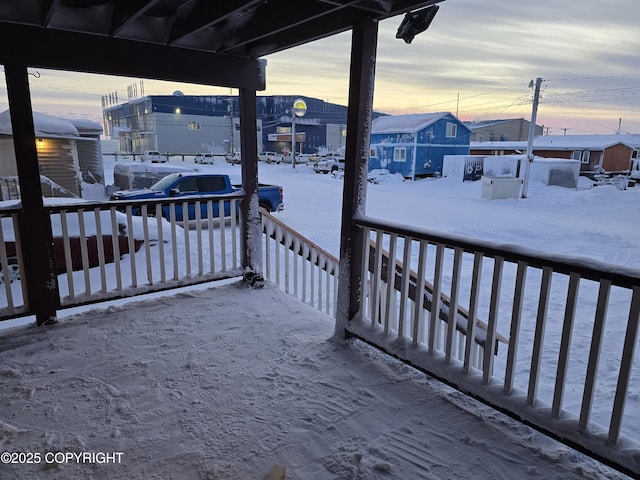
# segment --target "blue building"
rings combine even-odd
[[[124,102],[112,97],[103,97],[103,112],[106,138],[118,139],[118,150],[125,152],[141,152],[148,150],[176,153],[189,153],[202,152],[225,153],[236,152],[240,146],[239,127],[239,97],[230,95],[183,95],[179,90],[172,95],[144,95]],[[273,95],[274,96],[257,96],[258,150],[281,152],[284,148],[292,149],[291,120],[293,102],[298,98],[304,99],[308,107],[305,116],[295,119],[296,151],[300,153],[315,153],[323,149],[331,151],[344,147],[346,136],[347,107],[311,97]]]
[[[369,169],[385,169],[393,173],[400,173],[406,178],[414,179],[421,176],[436,176],[442,174],[443,159],[445,155],[469,155],[470,129],[449,112],[436,113],[397,115],[377,117],[372,123],[370,139],[370,148]]]

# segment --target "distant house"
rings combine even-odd
[[[369,170],[385,169],[393,173],[400,173],[406,178],[413,178],[423,176],[439,175],[442,173],[443,159],[445,155],[468,155],[470,131],[465,125],[449,112],[436,113],[397,115],[379,117],[373,121],[370,139],[370,147]]]
[[[638,157],[640,150],[640,135],[549,135],[535,137],[533,143],[533,152],[535,156],[546,158],[564,158],[577,160],[581,161],[581,174],[600,173],[619,173],[629,171],[632,158]],[[526,152],[528,142],[470,142],[470,155],[506,155]]]
[[[531,123],[523,118],[518,118],[514,119],[506,119],[463,122],[471,131],[470,142],[499,141],[527,141]],[[534,136],[542,135],[544,127],[536,125]]]
[[[81,182],[105,184],[100,144],[101,124],[86,120],[70,120],[33,112],[33,120],[37,139],[36,144],[40,174],[61,187],[58,191],[81,197]],[[9,110],[0,113],[0,178],[17,177],[17,168]],[[50,195],[57,196],[52,188]],[[43,195],[48,193],[43,190]]]

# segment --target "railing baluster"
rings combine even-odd
[[[491,377],[493,373],[493,362],[494,358],[493,351],[496,336],[497,320],[499,309],[500,294],[504,261],[504,257],[495,257],[494,261],[492,285],[491,292],[489,313],[487,325],[487,331],[484,351],[483,364],[483,378],[482,383],[486,385],[490,383]]]
[[[369,280],[368,269],[370,254],[370,249],[369,247],[370,243],[371,229],[364,227],[362,233],[362,244],[361,246],[363,254],[360,276],[361,280],[360,291],[360,307],[361,311],[360,313],[362,321],[364,322],[367,314],[366,308],[370,281]]]
[[[114,259],[116,282],[116,289],[119,293],[123,290],[120,252],[119,240],[120,228],[117,218],[117,212],[115,207],[110,207],[110,214],[112,234],[112,246],[114,254]]]
[[[185,258],[186,276],[190,277],[192,273],[191,266],[192,261],[191,258],[191,247],[189,225],[189,215],[188,202],[184,201],[182,203],[182,219],[183,235],[185,247]]]
[[[409,293],[409,283],[410,277],[409,273],[412,239],[408,237],[404,237],[403,261],[402,266],[401,286],[400,293],[400,305],[398,319],[398,337],[401,338],[404,334],[404,330],[406,318],[406,309]]]
[[[307,259],[310,254],[308,245],[304,244],[302,254],[303,254],[302,271],[302,301],[306,303],[307,295],[307,266],[308,264]]]
[[[271,237],[273,234],[273,229],[274,227],[272,222],[266,222],[263,215],[264,230],[265,232],[265,272],[266,278],[272,281],[271,268]]]
[[[549,298],[553,269],[550,267],[544,267],[542,277],[534,337],[529,383],[527,397],[527,401],[530,405],[534,405],[537,396],[537,392],[542,354]]]
[[[232,238],[232,268],[237,270],[238,266],[238,261],[239,257],[238,252],[238,237],[237,222],[237,218],[234,212],[238,211],[237,210],[237,200],[230,200],[230,226]]]
[[[609,430],[608,441],[609,445],[617,445],[619,437],[624,408],[632,367],[639,326],[640,316],[640,286],[635,286],[632,291],[632,296],[620,367],[619,375],[614,399],[614,403]]]
[[[14,306],[13,295],[11,287],[12,280],[10,279],[9,265],[5,243],[4,233],[1,222],[0,225],[0,267],[2,271],[0,275],[2,275],[2,282],[4,285],[5,294],[7,299],[7,306],[9,310],[13,310]],[[16,247],[19,245],[17,237],[15,240]],[[14,228],[14,232],[19,231]],[[19,254],[17,258],[20,258]],[[19,276],[22,278],[22,274]]]
[[[82,268],[84,277],[85,295],[91,295],[91,281],[89,269],[89,259],[87,241],[86,230],[84,218],[84,209],[78,209],[77,214],[80,235],[79,239],[82,261]]]
[[[463,367],[463,372],[469,372],[476,356],[475,327],[477,312],[478,300],[480,285],[480,278],[482,267],[483,254],[477,251],[474,255],[474,259],[472,276],[470,300],[468,314],[464,360]]]
[[[323,257],[322,255],[318,255],[318,289],[317,287],[318,294],[318,301],[317,306],[318,310],[321,310],[323,301],[322,296],[323,285],[322,284],[322,269],[324,261]]]
[[[327,315],[331,315],[331,300],[333,297],[331,290],[331,273],[333,270],[333,266],[331,260],[325,257],[324,259],[326,268],[324,281],[327,288],[326,294],[324,297],[325,305],[324,310]]]
[[[129,256],[131,268],[131,287],[137,287],[138,283],[137,278],[137,268],[135,258],[135,241],[133,229],[133,223],[132,210],[131,206],[126,206],[127,220],[127,230],[128,244]]]
[[[427,250],[428,242],[425,240],[420,240],[417,279],[416,297],[414,302],[414,306],[412,330],[412,340],[413,346],[417,346],[420,339],[421,341],[423,336],[424,310],[425,277]]]
[[[444,244],[438,243],[436,246],[436,256],[434,270],[434,279],[432,291],[431,310],[429,317],[429,327],[428,350],[431,354],[440,347],[439,343],[440,327],[441,286],[443,266]]]
[[[98,262],[100,270],[100,279],[101,287],[100,291],[103,293],[107,292],[108,286],[107,287],[105,260],[104,244],[102,240],[103,236],[102,231],[101,215],[100,214],[101,210],[98,208],[94,208],[94,220],[96,228],[96,233]],[[112,232],[112,236],[116,234]]]
[[[174,271],[173,280],[179,280],[179,266],[178,257],[177,240],[176,217],[176,213],[175,209],[176,205],[173,201],[169,206],[169,212],[171,228],[172,240],[173,250],[172,248],[173,260],[173,267]]]
[[[389,252],[387,270],[387,277],[386,282],[387,284],[385,300],[384,331],[387,335],[390,327],[390,318],[391,312],[395,310],[392,306],[392,293],[395,291],[394,288],[396,269],[395,271],[396,263],[396,247],[398,235],[394,232],[390,236]]]
[[[565,311],[560,346],[552,406],[552,412],[553,416],[558,417],[561,411],[564,392],[567,369],[569,358],[571,341],[574,323],[580,277],[580,275],[574,272],[570,274],[569,285],[565,307]]]
[[[513,385],[517,355],[518,343],[525,285],[527,267],[527,263],[519,260],[517,268],[512,310],[509,341],[508,346],[507,359],[505,375],[505,381],[503,390],[505,394],[510,395],[513,389]]]
[[[209,249],[209,260],[210,264],[209,271],[212,274],[216,272],[215,245],[215,236],[214,234],[215,230],[214,226],[213,207],[213,201],[208,199],[206,203],[207,221],[207,225],[208,227],[207,234]]]
[[[163,222],[161,204],[155,204],[155,213],[157,230],[158,240],[160,277],[162,284],[166,283],[166,277],[164,241],[163,230],[162,226]]]
[[[63,239],[63,246],[67,278],[68,292],[69,298],[73,301],[75,298],[75,290],[73,272],[68,225],[67,218],[67,211],[61,211],[60,214],[61,224]]]
[[[316,262],[318,257],[315,249],[311,250],[310,273],[310,305],[315,307],[315,279],[314,270]]]
[[[298,297],[299,288],[298,287],[299,280],[298,275],[298,271],[299,267],[298,263],[298,259],[300,255],[300,242],[298,238],[294,238],[293,247],[294,252],[293,259],[293,296]]]
[[[380,298],[380,280],[382,273],[382,248],[383,232],[379,230],[376,233],[376,238],[374,256],[374,264],[372,286],[369,293],[370,297],[370,318],[372,326],[381,321],[380,316],[381,305]]]
[[[202,276],[204,272],[203,255],[202,227],[201,208],[201,202],[196,200],[194,209],[195,211],[196,234],[197,240],[196,239],[197,251],[197,257],[198,275]]]
[[[147,209],[147,205],[143,205],[142,210],[143,234],[144,240],[145,254],[147,277],[149,285],[153,285],[153,276],[151,260],[151,255],[149,243],[149,224],[148,226],[149,219]],[[134,252],[135,250],[135,242],[134,244]],[[131,257],[133,262],[133,255],[132,257]]]
[[[579,429],[586,430],[589,420],[595,387],[600,351],[606,316],[611,285],[611,280],[600,280],[600,284],[595,316],[588,362],[587,367],[582,403],[579,420]]]
[[[218,209],[219,229],[220,233],[221,255],[221,270],[225,273],[227,270],[227,262],[226,255],[227,257],[226,248],[226,232],[224,216],[224,201],[219,199],[218,204]]]
[[[463,251],[461,248],[455,248],[454,255],[451,288],[449,302],[449,310],[447,324],[445,351],[445,363],[451,363],[454,346],[454,338],[457,331],[458,301],[460,283],[461,263]]]
[[[284,252],[285,256],[284,263],[284,271],[285,275],[284,284],[284,289],[285,293],[290,294],[290,246],[291,248],[290,236],[286,233],[283,240],[284,242]]]
[[[275,266],[274,264],[275,271],[275,283],[280,287],[282,287],[280,280],[280,274],[281,270],[280,263],[280,257],[282,233],[280,226],[276,226],[275,235]]]

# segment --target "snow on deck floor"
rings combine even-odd
[[[51,327],[31,327],[0,339],[0,451],[41,453],[43,463],[45,452],[122,452],[121,463],[0,465],[0,478],[185,479],[266,479],[275,463],[287,466],[287,479],[550,479],[627,478],[483,406],[363,344],[331,339],[333,324],[331,319],[269,285],[257,291],[238,283],[230,284],[78,314]]]

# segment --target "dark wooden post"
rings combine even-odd
[[[241,208],[241,264],[245,271],[245,279],[250,280],[254,285],[256,281],[262,282],[262,261],[261,240],[262,228],[259,210],[258,187],[257,130],[256,90],[247,88],[239,88],[241,161],[242,185],[246,196]]]
[[[38,325],[54,322],[59,304],[59,294],[55,264],[50,216],[44,208],[37,153],[35,132],[28,79],[27,66],[8,63],[5,67],[5,71],[14,145],[21,195],[23,221],[21,226],[27,289],[30,309],[35,314]]]
[[[368,168],[370,127],[371,123],[376,59],[378,22],[366,17],[353,27],[352,36],[346,146],[340,248],[339,283],[335,332],[339,335],[344,333],[349,321],[355,318],[360,309],[361,266],[363,259],[362,240],[360,230],[355,227],[354,216],[358,213],[365,214]]]

